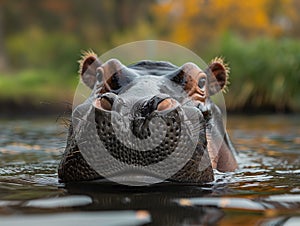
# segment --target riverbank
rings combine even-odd
[[[42,101],[38,103],[32,103],[28,101],[17,102],[8,100],[6,101],[0,101],[0,118],[4,118],[8,119],[13,118],[29,118],[27,119],[34,118],[57,117],[66,116],[70,116],[71,112],[72,106],[71,102],[66,101],[64,102]]]
[[[17,102],[12,100],[0,101],[0,118],[7,118],[5,119],[14,118],[36,118],[55,117],[59,117],[63,116],[70,117],[72,110],[72,99],[70,98],[65,100],[61,99],[60,101],[50,101],[30,102],[29,100],[19,101]],[[233,109],[227,108],[226,110],[228,115],[266,115],[273,114],[271,115],[280,114],[291,115],[295,114],[299,114],[300,112],[291,111],[290,109],[286,109],[283,111],[278,111],[272,106],[263,106],[260,108],[248,106],[241,108],[237,109]]]

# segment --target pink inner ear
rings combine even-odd
[[[226,84],[227,77],[227,73],[226,69],[221,63],[215,62],[210,65],[210,70],[211,70],[213,75],[217,81],[218,85],[219,85],[219,89],[217,90],[220,90],[224,88]]]
[[[85,59],[84,59],[82,63],[80,72],[81,78],[85,85],[87,85],[90,89],[94,89],[93,88],[96,82],[96,69],[98,65],[97,63],[94,63],[98,60],[95,58],[96,57],[90,56]]]
[[[82,82],[87,86],[92,89],[93,89],[94,86],[96,82],[96,73],[97,75],[96,69],[101,66],[101,62],[97,57],[97,56],[94,52],[90,51],[86,51],[88,52],[83,52],[83,54],[81,60],[79,60],[80,66],[79,72]]]
[[[86,58],[83,62],[81,70],[81,75],[83,75],[87,70],[90,65],[94,63],[93,62],[97,59],[96,58],[91,56],[87,58]]]

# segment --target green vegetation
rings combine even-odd
[[[80,57],[79,42],[74,36],[56,33],[50,33],[38,28],[31,28],[8,38],[6,45],[10,55],[10,64],[14,65],[14,69],[0,74],[0,101],[7,100],[19,103],[25,100],[37,105],[42,101],[67,101],[71,100],[75,88],[78,81],[77,71],[78,67],[77,61]]]
[[[78,77],[74,74],[73,76],[65,76],[60,72],[53,70],[32,70],[28,69],[12,74],[0,74],[0,101],[12,101],[16,103],[19,103],[23,101],[28,101],[33,104],[39,104],[44,101],[67,101],[71,100],[74,90],[76,86]]]
[[[300,81],[299,75],[300,69],[300,44],[297,40],[289,39],[276,40],[271,38],[258,38],[251,41],[246,41],[237,36],[229,35],[225,35],[204,58],[209,60],[214,56],[224,56],[231,68],[229,92],[225,96],[228,110],[242,110],[246,111],[252,108],[256,110],[267,108],[280,112],[291,111],[300,111],[300,93],[299,89]],[[79,53],[75,54],[71,53],[61,57],[60,61],[46,63],[45,61],[41,62],[33,56],[30,63],[34,65],[41,64],[37,68],[45,67],[45,69],[30,69],[22,70],[12,75],[1,75],[0,86],[0,99],[4,100],[9,99],[17,102],[27,99],[32,102],[37,103],[42,100],[50,100],[61,101],[66,99],[70,100],[78,81],[78,77],[76,73],[78,65],[72,54],[79,57]],[[45,47],[41,46],[35,51],[40,51],[39,55]],[[16,48],[16,51],[22,52],[24,48]],[[59,65],[61,61],[64,66],[58,67],[52,65]],[[62,47],[59,51],[63,51]],[[54,67],[58,69],[50,69]]]
[[[246,41],[236,36],[229,35],[225,35],[218,45],[214,54],[219,51],[220,55],[224,57],[229,62],[231,70],[230,81],[230,91],[226,95],[228,109],[233,110],[244,109],[248,108],[261,109],[266,108],[273,109],[280,112],[287,111],[300,111],[300,75],[300,44],[298,40],[285,38],[278,40],[270,38],[258,38],[250,41]]]
[[[9,37],[6,42],[6,47],[9,53],[9,60],[11,65],[18,69],[31,68],[56,71],[64,72],[68,76],[78,69],[76,62],[80,56],[80,49],[77,48],[81,45],[78,39],[74,35],[55,32],[48,32],[43,29],[36,27],[32,27]]]

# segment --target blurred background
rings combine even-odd
[[[192,50],[207,62],[217,56],[223,56],[231,67],[229,92],[225,96],[228,111],[240,113],[289,113],[300,112],[300,9],[300,0],[255,0],[247,1],[225,0],[145,0],[141,1],[123,0],[98,1],[94,0],[0,0],[0,116],[39,114],[58,112],[71,103],[78,81],[78,61],[82,50],[92,49],[100,55],[119,45],[139,40],[150,39],[166,40],[177,43]]]

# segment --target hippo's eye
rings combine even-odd
[[[102,74],[98,73],[97,72],[96,77],[98,82],[101,82],[102,80]]]
[[[99,67],[96,69],[96,77],[98,81],[98,82],[102,82],[103,76],[104,73],[103,68]]]
[[[206,83],[206,78],[200,78],[198,82],[198,84],[199,88],[203,89]]]

